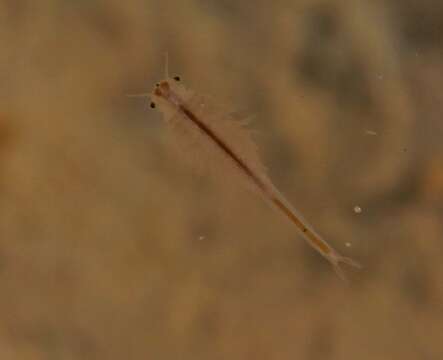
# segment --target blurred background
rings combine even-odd
[[[443,359],[443,306],[443,101],[443,2],[435,0],[340,1],[336,0],[220,1],[89,0],[0,0],[0,359],[378,359]],[[326,261],[311,249],[279,213],[269,209],[259,198],[226,179],[224,185],[185,166],[162,119],[142,98],[127,98],[127,94],[148,92],[164,75],[164,53],[169,53],[170,71],[192,89],[255,116],[251,126],[272,180],[334,248],[364,264],[362,271],[349,270],[350,287],[339,280]]]

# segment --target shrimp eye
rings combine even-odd
[[[151,108],[155,108],[156,106],[154,102],[151,102],[150,105]]]
[[[173,79],[179,82],[181,80],[180,76],[174,76],[174,78]]]
[[[158,83],[156,83],[155,86],[158,87],[161,85]]]

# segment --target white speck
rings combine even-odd
[[[379,80],[383,80],[383,76],[384,77],[382,74],[378,74],[377,77]]]
[[[362,211],[361,207],[357,206],[354,207],[354,212],[358,214],[360,214]]]
[[[202,235],[198,237],[198,240],[203,240],[206,238]]]
[[[351,243],[350,242],[346,242],[345,245],[347,247],[351,247]]]
[[[375,131],[371,130],[365,130],[365,133],[368,135],[376,136],[377,134]]]

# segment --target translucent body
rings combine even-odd
[[[340,267],[340,263],[345,263],[357,267],[361,266],[349,258],[342,256],[320,237],[276,188],[267,175],[266,170],[259,157],[257,147],[253,141],[249,131],[231,113],[226,111],[207,97],[197,94],[183,86],[177,77],[173,79],[168,77],[157,84],[150,96],[152,106],[157,108],[163,115],[164,119],[174,133],[178,144],[189,158],[199,162],[199,166],[216,167],[218,173],[234,181],[238,181],[251,188],[295,225],[307,242],[331,263],[339,276],[344,280],[345,277]]]

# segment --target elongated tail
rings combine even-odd
[[[268,184],[268,199],[277,210],[283,212],[286,216],[298,229],[309,244],[331,263],[335,272],[342,280],[346,281],[346,277],[341,267],[341,264],[346,264],[359,269],[362,267],[359,263],[350,258],[341,255],[321,237],[293,207],[277,189],[272,184]]]
[[[333,267],[333,268],[336,273],[343,281],[347,282],[347,278],[342,268],[341,269],[341,264],[345,264],[351,266],[355,268],[360,269],[362,268],[361,264],[354,260],[348,257],[345,257],[341,255],[334,250],[332,252],[327,258]]]

